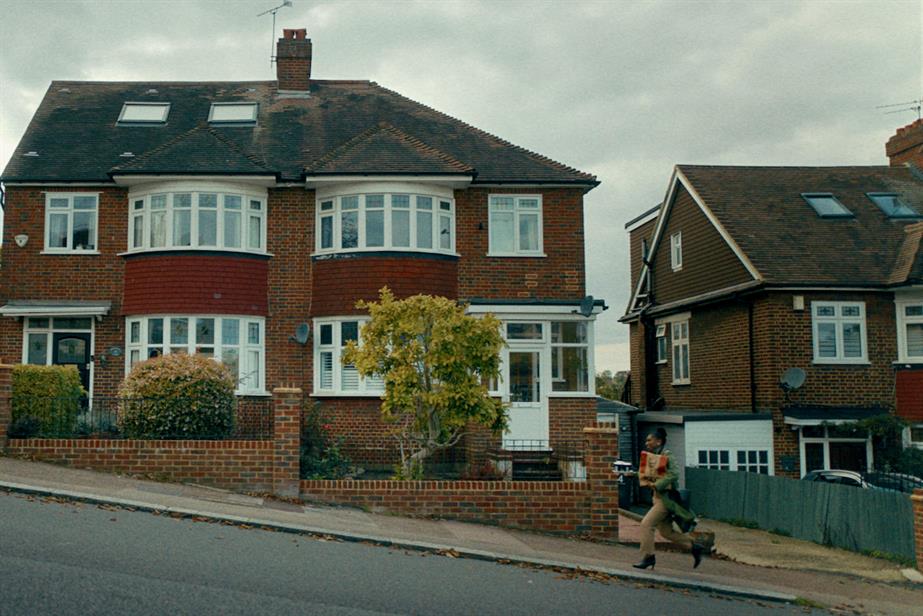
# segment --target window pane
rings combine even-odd
[[[416,205],[417,209],[426,210],[432,210],[432,197],[418,196],[416,198]]]
[[[333,225],[334,221],[333,216],[323,216],[321,219],[321,249],[328,249],[333,247]]]
[[[841,312],[842,316],[847,317],[858,317],[860,314],[860,307],[855,305],[841,306]]]
[[[410,211],[392,211],[392,247],[410,247]]]
[[[333,355],[332,351],[327,351],[319,353],[319,368],[320,374],[319,381],[319,387],[324,390],[329,390],[333,388]]]
[[[48,318],[40,318],[32,317],[28,319],[28,328],[48,328],[50,321]]]
[[[923,304],[918,305],[911,305],[905,307],[905,316],[923,316]]]
[[[848,358],[855,358],[862,357],[861,330],[860,324],[856,323],[843,324],[843,340],[844,356]]]
[[[689,379],[689,349],[688,344],[681,345],[682,358],[682,362],[681,366],[682,370],[682,379]]]
[[[543,336],[542,323],[507,323],[507,340],[541,340]]]
[[[248,247],[251,249],[260,249],[262,240],[261,233],[261,218],[258,216],[249,216],[249,242]]]
[[[249,202],[249,206],[251,210],[259,211],[262,210],[262,203],[260,200],[252,199]]]
[[[835,306],[818,306],[816,309],[817,316],[827,316],[831,317],[835,316]]]
[[[409,195],[392,195],[391,200],[392,208],[409,208],[410,204],[410,199]]]
[[[818,356],[824,358],[837,358],[836,330],[836,325],[833,323],[820,323],[817,325],[818,345]]]
[[[68,218],[67,214],[59,214],[55,213],[50,215],[49,220],[49,225],[48,244],[49,248],[65,248],[67,245],[67,232]]]
[[[139,350],[130,350],[130,367],[132,367],[136,364],[140,362],[140,354]]]
[[[439,248],[445,250],[450,250],[452,246],[451,225],[451,218],[447,216],[440,216],[439,219],[440,230],[439,241]]]
[[[560,368],[556,379],[553,383],[553,391],[582,392],[588,391],[588,372],[587,349],[583,347],[552,347],[553,355]]]
[[[384,210],[368,210],[366,213],[366,240],[365,245],[368,247],[380,247],[384,246]]]
[[[130,335],[129,339],[130,343],[140,343],[140,335],[141,323],[137,321],[130,322]]]
[[[53,320],[53,326],[55,329],[68,330],[88,330],[92,329],[92,318],[66,317],[58,317]]]
[[[188,345],[188,318],[171,318],[170,323],[170,341],[171,345]]]
[[[354,211],[345,211],[341,213],[341,248],[345,249],[358,247],[358,212]]]
[[[133,235],[132,248],[138,248],[143,246],[144,229],[143,226],[143,215],[133,217]]]
[[[519,221],[519,249],[525,251],[538,251],[538,216],[534,214],[520,214]]]
[[[427,249],[432,248],[432,213],[425,211],[417,211],[416,221],[417,225],[416,233],[417,239],[417,247]]]
[[[95,227],[96,219],[96,212],[79,211],[74,213],[73,232],[71,246],[77,250],[91,250],[96,248],[96,231]]]
[[[163,344],[163,318],[153,318],[148,320],[148,344]]]
[[[851,212],[844,206],[832,195],[805,195],[804,197],[820,216],[852,216]]]
[[[333,324],[322,324],[320,327],[320,345],[333,345]]]
[[[225,209],[241,210],[242,199],[239,195],[224,195],[224,205]]]
[[[514,251],[514,213],[494,212],[490,216],[490,252],[506,253]]]
[[[27,363],[37,365],[46,365],[47,361],[47,334],[43,333],[38,334],[33,333],[28,335],[28,356]]]
[[[923,323],[915,323],[906,325],[906,337],[907,355],[911,357],[923,357]]]
[[[134,201],[133,209],[137,211],[138,210],[143,210],[144,206],[144,201],[143,199],[139,199]]]
[[[200,208],[215,209],[217,208],[217,194],[211,193],[203,193],[198,196],[198,203]]]
[[[173,207],[180,209],[187,209],[191,207],[191,203],[192,195],[189,193],[178,193],[173,195]]]
[[[514,211],[514,199],[511,197],[492,197],[490,204],[490,211]]]
[[[175,210],[173,214],[173,246],[191,246],[191,210]]]
[[[341,369],[341,389],[345,391],[353,391],[358,390],[359,380],[358,372],[354,366],[350,365],[344,365]]]
[[[249,350],[247,354],[248,360],[248,370],[246,376],[246,388],[250,390],[261,391],[263,387],[262,380],[262,376],[260,364],[262,351],[258,350]]]
[[[260,334],[260,324],[252,322],[248,324],[248,344],[260,344],[261,337]]]
[[[224,213],[224,246],[230,248],[239,248],[241,236],[241,214],[239,211],[227,210]],[[226,208],[227,206],[227,198],[226,200]]]
[[[74,196],[74,210],[94,210],[96,207],[96,196]]]
[[[49,198],[49,207],[54,208],[66,208],[69,204],[69,200],[66,198]]]
[[[230,371],[236,383],[240,377],[239,366],[239,352],[237,348],[224,348],[222,351],[221,361]]]
[[[345,321],[341,323],[341,340],[340,342],[341,346],[346,346],[347,342],[352,341],[358,341],[358,321]]]
[[[240,341],[239,330],[239,320],[235,319],[222,319],[222,344],[227,345],[239,345]]]
[[[551,327],[552,343],[587,343],[586,333],[587,327],[585,323],[574,321],[567,321],[563,322],[552,322]]]
[[[196,345],[213,345],[215,340],[214,323],[214,318],[198,318],[196,321]]]
[[[150,247],[163,247],[166,243],[166,210],[160,210],[158,211],[152,211],[150,217],[151,222]]]
[[[200,209],[198,217],[198,240],[199,246],[217,246],[217,211],[208,209]]]

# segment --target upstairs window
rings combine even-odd
[[[853,217],[853,215],[835,196],[830,193],[803,193],[802,196],[820,217],[828,218],[843,217]]]
[[[45,251],[51,253],[97,252],[98,193],[46,193],[45,228]]]
[[[910,303],[899,303],[897,307],[898,326],[899,360],[907,362],[923,363],[923,300]]]
[[[677,271],[681,269],[683,264],[682,245],[682,238],[681,231],[671,235],[671,267],[673,271]]]
[[[257,103],[234,102],[232,103],[212,103],[210,110],[208,121],[213,124],[255,124],[257,117]]]
[[[815,363],[867,363],[865,306],[863,302],[812,302],[812,313]]]
[[[543,256],[542,219],[542,195],[489,195],[489,256]]]
[[[148,194],[131,194],[129,200],[129,251],[173,249],[206,249],[257,252],[265,252],[265,222],[266,200],[262,195],[216,191],[171,191]]]
[[[916,218],[921,215],[913,208],[904,202],[894,193],[867,193],[867,196],[890,218]]]
[[[335,196],[319,200],[317,207],[317,219],[316,250],[321,253],[343,251],[380,250],[404,250],[455,254],[455,208],[453,200],[432,195],[378,193]]]
[[[656,331],[657,361],[658,364],[662,364],[667,362],[669,357],[666,333],[666,324],[656,325]]]
[[[118,124],[162,124],[166,122],[170,108],[170,103],[158,102],[125,102],[123,106],[118,119]]]

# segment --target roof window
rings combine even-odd
[[[801,196],[808,202],[820,217],[853,217],[852,213],[830,193],[803,193]]]
[[[117,122],[121,124],[161,124],[166,122],[170,107],[170,103],[158,102],[125,102],[123,106]]]
[[[244,123],[255,123],[257,114],[257,104],[248,102],[234,102],[232,103],[212,103],[208,121],[211,123],[233,123],[237,124]]]
[[[866,193],[869,198],[890,218],[916,218],[921,215],[912,207],[900,200],[896,193]]]

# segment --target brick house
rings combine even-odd
[[[311,77],[312,47],[303,30],[286,30],[277,47],[277,80],[248,82],[53,82],[2,176],[5,187],[4,260],[0,285],[0,357],[12,362],[77,365],[91,397],[112,396],[133,364],[160,353],[203,353],[226,363],[238,376],[241,397],[262,397],[279,385],[300,386],[329,411],[334,433],[347,435],[351,456],[365,463],[391,463],[395,455],[379,416],[380,379],[365,380],[339,361],[342,345],[358,336],[365,317],[355,307],[356,300],[377,298],[380,287],[388,286],[400,297],[425,292],[469,303],[471,313],[495,313],[505,324],[504,374],[493,393],[511,401],[511,423],[505,445],[532,439],[552,448],[556,441],[577,439],[596,418],[593,358],[594,322],[604,303],[585,301],[583,195],[598,184],[593,176],[524,149],[368,81],[317,80]],[[303,323],[309,336],[304,344],[295,335]]]
[[[667,426],[686,465],[802,476],[811,469],[832,468],[863,470],[874,467],[874,453],[869,434],[850,428],[850,422],[891,411],[913,423],[904,436],[908,444],[923,447],[923,255],[919,247],[923,229],[923,121],[901,129],[887,144],[891,166],[849,167],[750,167],[677,165],[663,203],[629,222],[632,298],[622,321],[630,326],[631,402],[645,410],[638,422]]]

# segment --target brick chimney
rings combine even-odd
[[[923,118],[918,120],[902,128],[897,129],[896,134],[890,138],[886,144],[886,153],[890,160],[890,166],[899,166],[909,162],[923,171]]]
[[[276,61],[278,89],[290,91],[308,91],[310,87],[310,78],[312,58],[312,44],[310,39],[306,38],[306,29],[283,29],[283,37],[278,40],[277,44]]]

